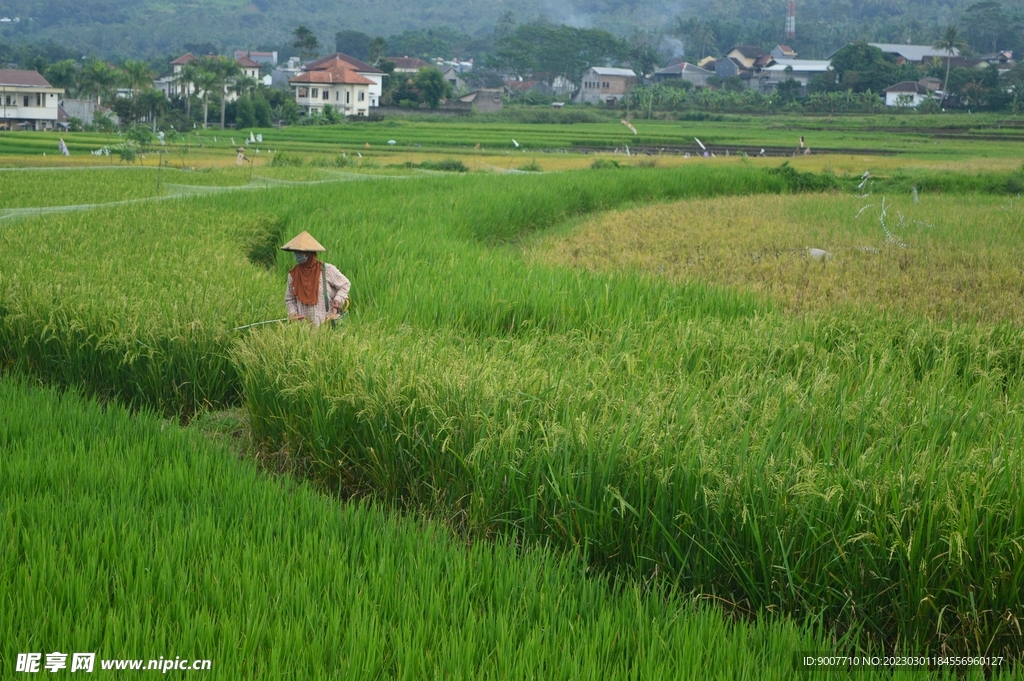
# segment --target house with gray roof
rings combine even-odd
[[[715,60],[715,73],[722,81],[732,76],[739,76],[748,80],[751,76],[753,72],[752,67],[748,67],[744,63],[733,57],[726,57]]]
[[[771,92],[781,83],[791,79],[796,80],[801,86],[801,95],[806,94],[806,89],[811,80],[817,76],[829,72],[830,62],[826,60],[774,59],[771,63],[760,70],[761,81],[760,85],[763,93]]]
[[[936,58],[945,58],[948,52],[944,49],[938,49],[928,45],[913,45],[878,43],[869,43],[869,45],[881,49],[884,53],[895,56],[898,64],[910,62],[916,64]],[[959,56],[959,51],[955,47],[952,51],[953,56]]]
[[[925,100],[934,98],[930,88],[918,81],[901,81],[883,90],[886,107],[905,107],[916,108]]]
[[[637,75],[631,69],[606,67],[592,67],[583,72],[581,79],[581,87],[575,98],[576,103],[585,103],[615,105],[621,97],[625,95],[637,81]]]
[[[668,65],[655,71],[653,79],[655,83],[660,83],[665,81],[680,80],[690,81],[694,86],[704,86],[708,77],[715,75],[714,71],[708,70],[677,58],[671,61]]]

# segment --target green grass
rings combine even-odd
[[[718,609],[673,593],[596,575],[575,557],[542,549],[522,550],[504,542],[463,544],[441,526],[388,512],[369,504],[341,504],[287,478],[270,478],[223,447],[144,413],[132,417],[125,409],[29,386],[24,380],[0,380],[0,569],[0,665],[12,679],[15,656],[23,652],[96,652],[99,659],[176,657],[213,660],[207,679],[302,678],[604,679],[655,678],[790,679],[796,651],[829,652],[833,643],[793,624],[764,621],[730,623]]]
[[[304,461],[320,481],[341,493],[369,495],[456,525],[469,536],[554,546],[625,583],[659,576],[680,593],[699,593],[731,604],[735,612],[782,613],[799,622],[818,622],[872,650],[964,650],[1018,655],[1022,641],[1012,622],[1021,612],[1022,470],[1024,336],[1017,325],[969,325],[896,313],[792,317],[761,296],[693,281],[675,282],[632,273],[579,272],[529,261],[519,248],[536,234],[601,210],[676,199],[795,191],[842,184],[836,178],[756,169],[694,167],[683,169],[622,168],[551,175],[431,177],[401,181],[286,188],[223,195],[24,221],[0,233],[0,363],[51,381],[178,415],[213,406],[241,404],[258,447]],[[328,258],[353,280],[353,310],[342,334],[267,327],[233,335],[232,326],[281,316],[286,257],[269,272],[246,259],[271,224],[288,234],[307,228],[328,248]],[[49,239],[45,255],[29,247]],[[254,205],[268,219],[253,221]]]

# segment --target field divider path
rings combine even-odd
[[[338,173],[334,171],[324,171],[333,174],[351,176],[325,180],[309,181],[298,181],[259,177],[245,185],[225,186],[195,185],[168,183],[162,183],[169,190],[167,195],[136,198],[110,202],[77,204],[58,206],[24,207],[0,209],[0,221],[11,219],[39,216],[58,213],[82,211],[156,201],[175,199],[197,195],[217,194],[235,191],[277,188],[283,186],[308,186],[360,180],[397,179],[405,179],[406,176],[361,176],[350,173]]]

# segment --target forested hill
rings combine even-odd
[[[792,44],[804,58],[823,57],[852,40],[931,43],[945,25],[956,23],[977,52],[1024,48],[1024,13],[1019,2],[995,0],[797,0],[797,39],[784,41],[786,0],[464,0],[457,3],[429,0],[136,0],[0,0],[0,17],[13,20],[0,23],[0,48],[26,42],[52,42],[82,54],[95,54],[110,58],[167,55],[182,51],[186,44],[208,44],[223,52],[238,48],[291,50],[291,33],[299,24],[307,26],[319,37],[321,53],[334,50],[336,33],[345,30],[388,38],[393,52],[419,56],[482,57],[492,48],[495,25],[502,17],[521,23],[538,20],[604,29],[623,37],[643,37],[667,56],[683,53],[688,55],[721,54],[735,44],[756,44],[768,47],[782,41]]]

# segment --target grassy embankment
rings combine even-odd
[[[788,613],[861,633],[861,640],[925,650],[1019,651],[1020,586],[1022,386],[1024,340],[1018,327],[928,321],[908,314],[792,318],[761,297],[691,282],[680,284],[636,274],[578,272],[526,262],[509,243],[578,215],[634,202],[787,189],[787,176],[750,168],[735,172],[627,170],[537,178],[443,178],[403,182],[400,202],[389,185],[304,188],[260,194],[260,209],[290,226],[311,229],[330,249],[331,259],[358,283],[344,342],[324,332],[264,329],[237,339],[225,331],[235,324],[277,316],[285,262],[268,274],[245,261],[246,249],[281,222],[250,223],[251,197],[236,195],[163,204],[158,214],[133,207],[19,223],[23,230],[0,234],[3,254],[22,253],[45,235],[59,234],[47,256],[67,297],[28,274],[43,263],[6,256],[0,312],[6,362],[58,383],[84,383],[90,390],[175,412],[234,402],[241,396],[258,445],[313,463],[315,474],[343,492],[367,492],[445,517],[478,536],[508,535],[579,550],[590,563],[618,574],[663,575],[683,589],[712,594],[740,611]]]

